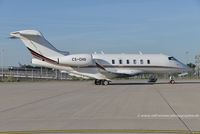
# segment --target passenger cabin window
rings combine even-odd
[[[147,60],[147,64],[150,64],[150,60]]]
[[[140,64],[143,64],[144,63],[143,60],[140,60]]]
[[[122,64],[122,60],[120,58],[119,63],[120,64]]]
[[[112,60],[112,64],[115,64],[115,60]]]
[[[133,63],[133,64],[137,64],[137,62],[134,58]]]
[[[131,63],[128,61],[130,60],[125,61],[127,62],[127,64]]]

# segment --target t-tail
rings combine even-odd
[[[61,51],[57,49],[47,41],[44,37],[41,32],[34,30],[23,30],[19,31],[11,32],[10,34],[12,37],[21,39],[22,41],[31,53],[35,59],[36,58],[42,59],[45,58],[58,57],[62,56],[69,55],[69,52],[67,52]]]
[[[41,32],[34,30],[19,30],[21,31],[11,32],[10,34],[12,39],[13,38],[18,38],[22,40],[22,41],[31,53],[33,57],[32,62],[34,64],[43,66],[47,67],[56,68],[63,66],[67,67],[72,66],[84,66],[93,65],[93,61],[92,56],[91,54],[75,54],[69,55],[69,52],[67,52],[61,51],[57,49],[47,41],[44,37]]]

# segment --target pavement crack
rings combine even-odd
[[[183,124],[190,134],[193,134],[192,130],[191,130],[180,116],[178,116],[178,114],[175,110],[170,104],[169,102],[164,96],[158,89],[154,88],[155,90],[165,102],[173,112],[177,117],[182,124]]]
[[[75,90],[77,91],[65,92],[55,95],[51,96],[39,99],[31,102],[16,106],[5,109],[0,111],[0,113],[2,113],[14,110],[20,108],[30,105],[44,101],[54,98],[65,95],[71,93],[73,93],[81,90]]]

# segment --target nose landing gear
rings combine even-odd
[[[174,76],[170,76],[170,80],[169,83],[171,84],[175,84]]]
[[[175,84],[175,80],[170,80],[169,84],[170,83],[171,84]]]

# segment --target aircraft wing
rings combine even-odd
[[[111,70],[106,68],[102,65],[96,62],[96,65],[100,73],[104,75],[109,78],[118,77],[127,77],[134,76],[144,73],[142,70],[133,70],[123,69],[125,68],[121,69],[116,69],[112,70],[114,69]]]
[[[110,80],[111,78],[120,77],[129,77],[137,75],[144,73],[143,71],[139,70],[129,70],[125,68],[114,69],[112,68],[113,69],[106,68],[101,64],[97,62],[95,62],[96,64],[97,69],[98,67],[98,72],[94,73],[80,72],[81,71],[72,70],[67,72],[68,74],[72,76],[79,77],[86,79],[92,78],[97,79],[101,79]]]

